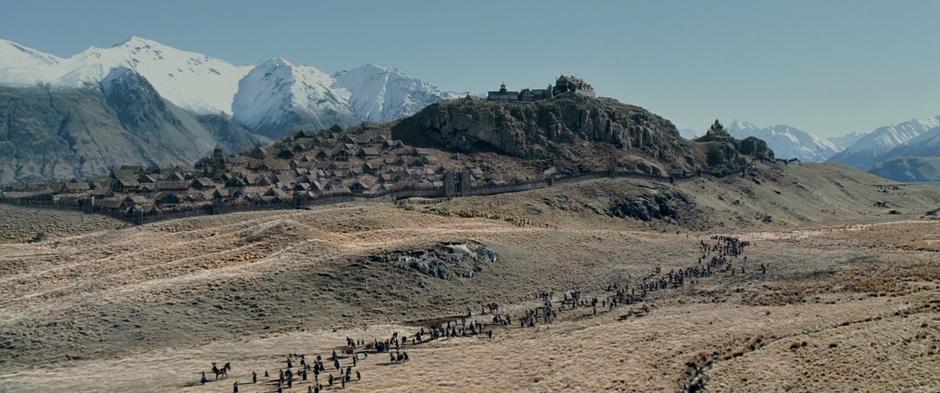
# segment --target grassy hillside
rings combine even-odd
[[[476,217],[488,215],[516,222],[526,222],[545,226],[584,225],[591,227],[614,227],[655,228],[663,230],[688,229],[704,230],[763,227],[774,228],[898,218],[897,212],[907,217],[919,217],[940,206],[940,187],[925,185],[904,185],[840,164],[800,164],[783,168],[763,167],[757,176],[745,178],[735,175],[719,179],[704,177],[675,182],[628,179],[605,179],[566,185],[520,193],[481,197],[460,198],[438,203],[419,205],[420,209],[441,214]],[[672,197],[670,203],[677,212],[662,219],[646,221],[619,217],[611,208],[626,201],[653,200],[650,195],[664,195],[672,193],[684,195],[688,202]]]
[[[89,391],[106,381],[111,389],[148,391],[231,390],[231,381],[198,387],[198,371],[213,361],[233,361],[235,378],[245,381],[251,370],[277,370],[287,352],[328,353],[340,340],[315,339],[355,330],[354,337],[381,337],[394,325],[479,310],[481,303],[496,302],[516,312],[532,305],[534,292],[580,289],[594,294],[616,282],[636,284],[644,277],[693,266],[701,254],[699,243],[716,233],[730,233],[755,241],[747,273],[722,274],[649,297],[650,315],[638,321],[618,321],[626,307],[591,320],[589,308],[564,314],[565,321],[538,329],[499,331],[495,343],[474,338],[444,340],[427,350],[412,348],[416,365],[435,360],[447,365],[474,353],[467,361],[490,370],[515,367],[538,346],[573,359],[617,359],[606,373],[622,377],[625,368],[635,375],[628,386],[646,383],[639,391],[664,391],[681,385],[687,364],[699,352],[725,351],[762,336],[787,349],[793,340],[811,341],[804,353],[832,347],[816,333],[849,348],[854,338],[818,327],[886,319],[875,326],[913,336],[930,316],[897,317],[901,307],[918,307],[937,290],[925,281],[936,275],[937,223],[920,217],[940,205],[940,186],[904,186],[842,165],[805,165],[753,169],[757,176],[706,177],[675,183],[630,179],[596,180],[496,196],[383,203],[340,204],[307,209],[247,212],[166,221],[130,228],[89,230],[55,212],[39,216],[32,209],[12,208],[12,215],[31,214],[30,222],[73,223],[73,232],[61,227],[44,242],[0,244],[0,369],[0,381],[28,390],[50,391],[52,386],[81,384]],[[385,257],[399,253],[433,253],[449,245],[484,245],[497,254],[496,260],[475,264],[472,275],[456,269],[446,278]],[[567,374],[532,365],[525,368],[534,376],[504,381],[511,390],[523,390],[539,377],[555,391],[569,384]],[[407,373],[428,367],[379,366],[369,357],[363,388],[389,380],[372,376]],[[101,377],[126,373],[127,359],[149,362],[134,378]],[[792,352],[773,351],[740,357],[771,362]],[[581,381],[591,391],[604,390],[605,378]],[[448,378],[412,376],[426,385]],[[833,384],[821,383],[815,390],[832,390]],[[915,367],[922,378],[930,364]],[[769,266],[767,276],[759,273],[758,264]],[[716,367],[716,377],[725,378],[726,369]],[[905,351],[890,356],[912,359]],[[858,348],[874,348],[865,340]],[[96,372],[77,372],[84,366]]]

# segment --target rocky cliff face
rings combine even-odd
[[[0,87],[0,159],[0,185],[19,184],[107,174],[111,166],[126,164],[157,165],[166,166],[193,163],[221,143],[229,152],[249,147],[265,140],[230,122],[230,118],[220,115],[206,115],[198,117],[162,99],[145,79],[128,70],[115,70],[99,86],[71,89],[47,89],[35,87]]]
[[[725,172],[742,168],[746,164],[745,154],[757,159],[772,159],[773,155],[763,142],[752,137],[739,142],[725,133],[726,139],[702,145],[685,140],[671,122],[640,107],[624,104],[612,99],[586,97],[573,94],[565,94],[552,99],[528,102],[497,102],[471,98],[465,98],[433,105],[392,127],[393,137],[416,146],[437,147],[460,152],[492,151],[530,160],[539,160],[560,168],[586,163],[593,168],[629,167],[648,174],[661,176],[670,173],[693,173],[698,170]]]
[[[579,140],[606,142],[619,148],[639,150],[654,156],[669,152],[680,139],[678,132],[672,123],[639,107],[621,104],[609,99],[596,99],[570,94],[550,100],[504,103],[465,98],[432,106],[412,117],[404,120],[393,128],[393,136],[406,142],[421,145],[438,145],[460,151],[494,150],[523,158],[542,158],[548,156],[553,145],[570,144]]]
[[[114,69],[99,85],[108,106],[114,109],[116,115],[125,129],[134,130],[158,128],[164,122],[176,127],[181,126],[181,122],[172,115],[167,109],[167,105],[148,81],[134,71],[124,68]]]

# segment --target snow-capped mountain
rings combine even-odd
[[[885,154],[897,147],[906,144],[931,129],[940,126],[940,119],[919,120],[916,119],[894,125],[890,125],[878,128],[867,134],[843,151],[831,157],[829,161],[839,162],[866,170],[887,158]]]
[[[370,64],[351,70],[328,75],[313,66],[293,64],[284,59],[271,59],[257,65],[241,82],[232,105],[236,120],[247,127],[270,137],[278,137],[296,128],[323,129],[333,125],[348,126],[363,121],[382,122],[409,116],[429,105],[444,99],[456,98],[457,94],[443,91],[432,85],[404,74],[397,70]]]
[[[817,162],[824,161],[841,150],[839,146],[825,139],[816,136],[810,133],[788,125],[776,125],[768,127],[761,127],[749,122],[732,121],[727,128],[730,134],[736,138],[742,139],[751,136],[764,140],[774,152],[776,157],[786,159],[795,158],[807,162]]]
[[[236,66],[223,59],[212,58],[202,54],[180,50],[140,37],[131,38],[110,48],[91,48],[67,58],[61,58],[0,39],[0,86],[29,86],[41,83],[56,87],[79,87],[98,84],[113,68],[127,68],[144,77],[163,98],[180,107],[198,114],[228,113],[251,130],[269,136],[278,137],[300,128],[322,129],[335,125],[347,126],[360,121],[382,122],[408,116],[439,100],[458,97],[419,79],[405,75],[397,70],[369,64],[358,68],[329,75],[311,66],[293,64],[283,59],[268,60],[254,66]]]
[[[201,114],[222,112],[231,113],[231,103],[240,79],[248,73],[251,67],[234,65],[224,60],[209,57],[202,54],[180,50],[149,40],[135,36],[110,48],[99,48],[93,47],[67,58],[60,58],[27,48],[8,41],[0,42],[0,52],[4,55],[0,63],[0,85],[28,85],[40,82],[59,87],[80,87],[86,84],[97,84],[114,68],[126,68],[134,70],[146,79],[162,97],[185,109]],[[7,52],[14,52],[17,56],[7,57]]]
[[[7,40],[0,39],[0,84],[12,86],[28,86],[49,81],[54,78],[46,74],[61,63],[62,59],[56,56],[38,51]]]
[[[257,65],[241,80],[232,105],[235,120],[247,127],[268,136],[281,136],[292,127],[319,129],[327,128],[335,124],[346,126],[357,123],[357,116],[349,107],[349,92],[342,89],[335,89],[331,87],[335,81],[331,76],[311,66],[292,64],[286,60],[278,58],[265,61]]]
[[[396,69],[381,67],[370,63],[352,70],[336,72],[332,77],[336,80],[331,86],[336,89],[341,89],[348,92],[350,108],[361,121],[382,122],[405,117],[416,113],[425,107],[441,100],[459,98],[456,93],[442,91],[436,87],[419,79],[405,75]]]
[[[931,127],[919,135],[885,153],[883,158],[919,156],[936,156],[940,157],[940,116],[922,122],[926,127]]]

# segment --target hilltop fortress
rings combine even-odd
[[[556,96],[567,92],[571,92],[576,94],[594,98],[595,94],[592,86],[581,79],[571,76],[560,75],[553,87],[550,83],[546,89],[532,89],[526,88],[520,91],[508,91],[505,84],[501,84],[499,90],[495,91],[489,91],[487,95],[487,100],[492,101],[532,101],[550,99]]]
[[[548,186],[556,181],[609,176],[638,176],[663,179],[741,173],[755,160],[773,163],[773,154],[760,139],[750,138],[740,141],[729,136],[718,123],[708,135],[696,141],[683,140],[671,122],[642,108],[607,98],[595,98],[592,87],[581,79],[563,75],[548,89],[491,92],[486,100],[470,97],[437,103],[406,119],[382,124],[367,123],[344,129],[336,126],[314,132],[301,131],[272,144],[226,155],[220,146],[193,167],[160,168],[125,165],[114,169],[109,176],[72,180],[31,190],[12,190],[0,196],[6,202],[66,207],[111,215],[137,223],[186,215],[366,200],[390,200],[412,197],[445,197],[501,193]]]

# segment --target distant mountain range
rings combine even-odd
[[[865,133],[855,132],[854,131],[847,134],[842,135],[828,138],[829,141],[833,143],[840,148],[840,151],[854,144],[865,135]]]
[[[98,83],[115,68],[127,68],[135,71],[148,81],[161,96],[177,106],[198,114],[228,114],[248,129],[272,137],[280,137],[292,130],[286,126],[325,128],[335,124],[349,125],[362,121],[383,122],[412,114],[432,103],[458,96],[395,70],[370,64],[351,70],[328,74],[308,65],[295,65],[283,59],[270,59],[253,66],[234,65],[225,60],[181,50],[135,36],[110,48],[91,48],[67,58],[62,58],[35,50],[10,41],[0,39],[0,86],[33,86],[44,83],[54,88],[74,88]]]
[[[827,140],[792,126],[784,125],[776,125],[768,127],[760,127],[752,123],[739,121],[733,121],[727,128],[729,133],[736,138],[742,139],[749,136],[753,136],[766,141],[777,157],[787,159],[796,158],[805,162],[819,162],[824,161],[841,150],[839,146]]]
[[[940,155],[940,146],[935,146],[932,150],[927,146],[915,146],[915,139],[940,125],[938,119],[916,120],[916,119],[897,124],[880,127],[866,134],[838,154],[831,157],[831,161],[842,163],[866,170],[887,159],[907,155],[913,156],[920,155]]]
[[[819,162],[824,161],[842,149],[839,145],[792,126],[786,125],[776,125],[768,127],[762,127],[746,121],[739,121],[735,120],[728,124],[727,131],[736,138],[741,139],[752,136],[766,141],[769,147],[774,151],[775,157],[785,159],[795,158],[805,162]],[[687,139],[694,139],[701,136],[705,133],[692,129],[679,129],[680,135]]]
[[[910,182],[940,182],[940,116],[935,118],[920,120],[916,119],[877,128],[867,133],[853,132],[842,136],[825,139],[792,126],[780,125],[761,127],[745,121],[733,121],[728,126],[729,133],[737,138],[752,136],[765,140],[778,158],[796,158],[805,162],[820,162],[825,161],[842,163],[895,180]],[[704,133],[691,129],[681,129],[680,134],[687,139],[694,139]]]
[[[297,65],[280,58],[263,61],[255,65],[234,65],[225,60],[177,49],[138,36],[108,48],[90,48],[65,59],[0,38],[0,91],[7,100],[0,104],[0,115],[9,120],[0,129],[0,184],[46,179],[101,174],[113,163],[142,164],[190,164],[218,144],[230,149],[237,149],[284,136],[299,129],[318,130],[337,125],[344,127],[364,122],[383,122],[411,115],[433,103],[458,96],[394,69],[368,64],[352,70],[328,74],[308,65]],[[142,119],[130,119],[126,112],[130,110],[106,99],[113,80],[134,80],[138,88],[120,93],[149,99],[136,104],[133,110]],[[61,127],[55,122],[67,120],[71,122],[90,119],[84,123],[92,140],[100,142],[97,153],[87,150],[91,145],[69,143],[70,129]],[[129,138],[145,130],[151,137],[179,131],[194,138],[186,148],[173,141]],[[28,135],[59,139],[42,152],[25,140]],[[132,147],[106,140],[133,140]],[[222,136],[208,132],[217,128],[228,131]]]
[[[6,121],[0,123],[0,184],[77,176],[90,176],[107,172],[109,166],[120,163],[155,165],[190,164],[219,144],[231,151],[280,138],[298,129],[317,130],[336,125],[343,127],[363,122],[382,122],[410,116],[432,103],[458,97],[456,93],[446,91],[394,69],[369,64],[350,70],[328,74],[310,65],[297,65],[279,57],[251,65],[239,65],[198,53],[180,50],[141,37],[133,37],[110,48],[91,48],[64,59],[0,38],[0,113]],[[728,132],[738,138],[754,136],[766,141],[779,158],[796,158],[807,162],[830,161],[843,163],[895,179],[907,181],[932,181],[931,168],[937,167],[930,158],[940,156],[940,118],[912,120],[875,129],[868,133],[853,133],[827,140],[790,125],[763,127],[742,121],[729,123]],[[683,129],[679,133],[689,140],[704,134],[695,130]]]

